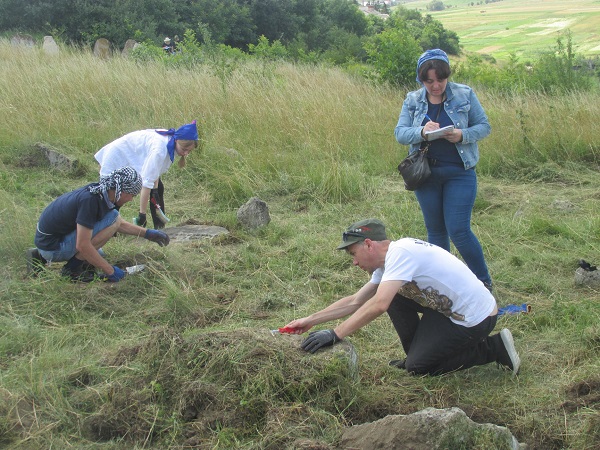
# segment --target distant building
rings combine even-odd
[[[383,1],[369,2],[363,1],[359,2],[359,8],[364,14],[369,15],[374,15],[381,18],[385,20],[389,17],[389,14],[380,12],[381,10],[385,11],[389,11],[390,6],[395,3],[390,0],[385,0]]]

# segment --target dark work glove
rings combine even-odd
[[[159,205],[161,204],[161,200],[159,190],[157,189],[151,189],[150,194],[150,198],[155,200]]]
[[[170,241],[170,237],[162,231],[151,229],[147,229],[145,234],[145,238],[153,242],[156,242],[159,246],[163,247],[168,245]]]
[[[340,341],[340,338],[336,334],[332,328],[328,330],[324,330],[312,332],[309,335],[301,344],[302,349],[311,353],[314,353],[318,350],[323,347],[330,346]]]
[[[112,275],[104,275],[102,278],[108,281],[113,282],[118,282],[124,278],[126,274],[126,272],[125,272],[118,267],[117,266],[113,266],[114,272]]]
[[[140,212],[137,219],[136,218],[136,223],[137,225],[142,227],[146,227],[147,223],[147,221],[146,214]]]

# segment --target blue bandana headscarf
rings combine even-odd
[[[171,161],[174,162],[175,150],[175,140],[198,140],[198,133],[197,129],[196,120],[195,120],[190,123],[182,126],[177,129],[172,128],[168,130],[156,130],[156,132],[162,135],[169,136],[169,139],[167,145],[168,153]]]
[[[449,64],[450,64],[449,59],[447,55],[443,50],[439,49],[433,49],[425,51],[418,60],[417,67],[417,71],[416,69],[417,74],[416,81],[421,84],[423,84],[419,78],[419,70],[423,63],[429,60],[435,60],[433,59],[441,60]]]

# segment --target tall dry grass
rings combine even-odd
[[[184,448],[190,435],[207,448],[293,448],[297,438],[332,444],[342,427],[430,407],[460,407],[476,420],[504,425],[533,449],[593,449],[598,441],[598,406],[592,391],[600,385],[598,374],[599,313],[597,289],[574,286],[573,275],[579,257],[598,263],[600,232],[596,138],[597,94],[572,94],[561,97],[500,97],[477,91],[492,123],[493,133],[481,143],[480,186],[472,226],[482,243],[494,281],[499,306],[528,302],[533,314],[501,317],[498,327],[510,327],[523,360],[522,374],[515,380],[491,365],[441,377],[414,378],[387,366],[387,360],[402,357],[396,333],[383,316],[349,338],[359,352],[359,379],[340,378],[339,366],[300,352],[291,342],[278,348],[267,331],[318,309],[358,288],[368,279],[335,247],[345,226],[362,217],[381,217],[387,224],[390,237],[426,237],[420,210],[413,194],[404,190],[394,168],[407,150],[394,142],[393,131],[405,92],[373,85],[334,69],[245,61],[224,79],[210,65],[178,70],[121,59],[99,60],[85,52],[63,49],[57,58],[37,50],[17,52],[5,42],[0,43],[0,239],[3,261],[0,265],[0,444],[16,448]],[[97,177],[93,154],[99,147],[126,132],[144,127],[177,126],[194,118],[200,121],[203,143],[183,170],[173,167],[165,177],[167,207],[174,224],[192,220],[226,226],[231,231],[228,239],[162,247],[120,236],[105,247],[110,261],[146,261],[149,270],[114,286],[99,283],[83,286],[62,281],[56,266],[37,279],[26,278],[23,252],[30,246],[39,212],[54,198]],[[32,143],[43,140],[83,163],[86,173],[59,173],[31,159]],[[254,194],[269,203],[272,221],[264,230],[247,231],[236,222],[236,209]],[[185,419],[187,406],[207,409],[201,421]],[[121,209],[125,218],[134,217],[134,206]]]

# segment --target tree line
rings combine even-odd
[[[107,38],[119,51],[129,38],[144,44],[135,56],[138,60],[163,59],[165,64],[188,67],[210,61],[224,78],[236,67],[234,61],[249,55],[267,59],[282,59],[305,63],[322,63],[340,66],[374,80],[407,86],[413,86],[415,61],[423,50],[439,47],[451,55],[459,55],[461,51],[458,36],[428,14],[398,6],[386,17],[363,13],[353,0],[53,0],[0,0],[0,33],[22,32],[34,34],[50,34],[61,43],[91,47],[98,38]],[[599,77],[597,60],[584,60],[573,52],[570,33],[557,39],[557,46],[533,60],[521,61],[513,54],[508,64],[497,65],[493,59],[470,55],[453,65],[454,80],[482,85],[501,92],[539,91],[544,92],[597,89]],[[178,54],[166,58],[161,46],[165,36],[180,37]],[[382,2],[374,5],[390,12]]]
[[[352,61],[366,61],[365,43],[385,30],[404,29],[422,49],[440,47],[450,54],[459,53],[459,42],[457,34],[447,30],[429,15],[423,17],[419,12],[398,8],[387,21],[375,15],[365,15],[354,0],[96,0],[0,0],[0,32],[24,32],[49,34],[64,42],[90,46],[99,38],[105,38],[118,47],[122,47],[127,39],[159,43],[166,37],[183,36],[186,30],[191,30],[198,36],[209,34],[214,42],[247,51],[249,44],[257,45],[262,35],[271,42],[278,41],[288,49],[291,55],[313,54],[337,64]]]

